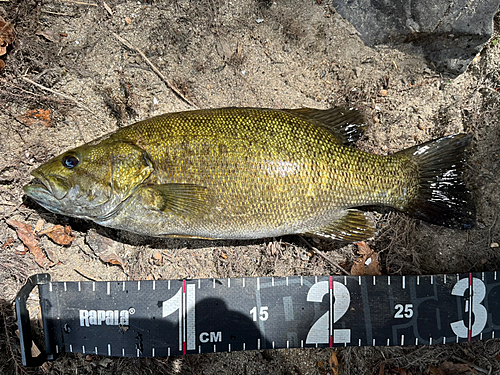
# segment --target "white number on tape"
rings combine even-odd
[[[333,323],[336,323],[348,310],[350,303],[350,296],[349,291],[346,286],[338,282],[334,281],[333,284],[333,294],[335,301],[332,306],[333,312]],[[329,343],[329,312],[325,312],[313,325],[309,331],[306,340],[306,344],[325,344]],[[322,302],[324,296],[329,293],[329,281],[322,281],[313,285],[308,292],[307,301],[312,302]],[[333,331],[333,342],[338,343],[350,343],[350,329],[338,329]]]
[[[472,278],[472,289],[473,291],[471,312],[474,317],[474,323],[471,328],[471,337],[478,335],[484,328],[487,322],[487,310],[481,303],[486,295],[486,288],[484,284],[480,279]],[[463,338],[468,338],[469,333],[469,329],[465,324],[463,320],[451,323],[451,327],[456,336]],[[459,296],[464,296],[465,292],[469,287],[469,278],[463,278],[456,283],[451,293],[452,295]],[[465,312],[469,312],[469,301],[466,301],[465,306]]]

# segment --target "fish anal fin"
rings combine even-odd
[[[324,110],[309,108],[292,109],[287,111],[307,121],[312,122],[322,127],[328,131],[342,144],[350,145],[361,138],[367,125],[366,120],[359,110],[353,108],[335,107],[330,109]]]
[[[199,185],[178,183],[147,185],[143,187],[141,194],[145,195],[150,208],[170,214],[178,216],[193,217],[204,214],[208,211],[210,206],[209,201],[209,193],[207,188]]]
[[[323,237],[351,242],[356,242],[365,240],[375,235],[375,226],[372,220],[367,217],[364,212],[354,209],[346,210],[344,215],[330,224],[318,230],[307,233],[313,235]]]

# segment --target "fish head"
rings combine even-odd
[[[69,216],[98,220],[109,217],[118,211],[123,202],[130,196],[139,185],[145,181],[154,170],[152,162],[147,153],[139,147],[129,143],[105,140],[95,145],[89,144],[68,151],[50,160],[33,171],[34,181],[24,187],[25,193],[39,204],[52,212]]]

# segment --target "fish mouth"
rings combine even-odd
[[[53,180],[45,176],[40,172],[35,170],[31,173],[35,178],[27,185],[23,188],[26,194],[37,201],[42,200],[48,196],[59,200],[63,198],[67,195],[68,189],[61,189],[61,186],[67,185],[62,180],[56,176],[51,176]]]

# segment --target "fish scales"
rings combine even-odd
[[[151,183],[165,184],[172,183],[186,183],[205,186],[210,190],[211,203],[210,220],[201,216],[185,222],[186,228],[179,228],[179,232],[202,233],[202,237],[214,232],[218,238],[229,232],[237,237],[270,236],[322,228],[338,216],[338,212],[348,207],[378,204],[390,205],[400,201],[404,190],[414,173],[406,167],[403,159],[376,156],[339,144],[328,131],[285,112],[244,110],[228,110],[185,113],[181,116],[171,114],[144,121],[119,131],[112,136],[112,140],[127,140],[141,146],[151,157],[155,166],[155,173],[151,177]]]
[[[268,237],[297,233],[308,233],[349,240],[358,240],[374,234],[373,224],[361,212],[351,209],[367,205],[383,205],[424,216],[428,209],[413,208],[422,193],[422,175],[440,193],[438,186],[424,171],[439,175],[452,168],[462,192],[461,173],[455,166],[461,155],[438,167],[422,166],[418,159],[421,154],[432,162],[435,148],[451,148],[450,143],[462,150],[465,146],[464,135],[458,135],[429,148],[432,156],[425,155],[426,149],[412,149],[388,156],[373,155],[351,147],[344,136],[360,125],[357,111],[344,109],[321,110],[279,110],[248,108],[222,108],[165,114],[123,128],[112,134],[58,156],[32,173],[43,182],[24,189],[37,201],[52,211],[90,219],[102,225],[154,236],[246,239]],[[323,119],[336,123],[335,127],[322,123]],[[85,198],[93,209],[85,212]],[[446,160],[438,149],[439,160]],[[57,202],[51,195],[62,196]],[[455,205],[462,207],[461,197]],[[65,201],[74,198],[72,206]]]

